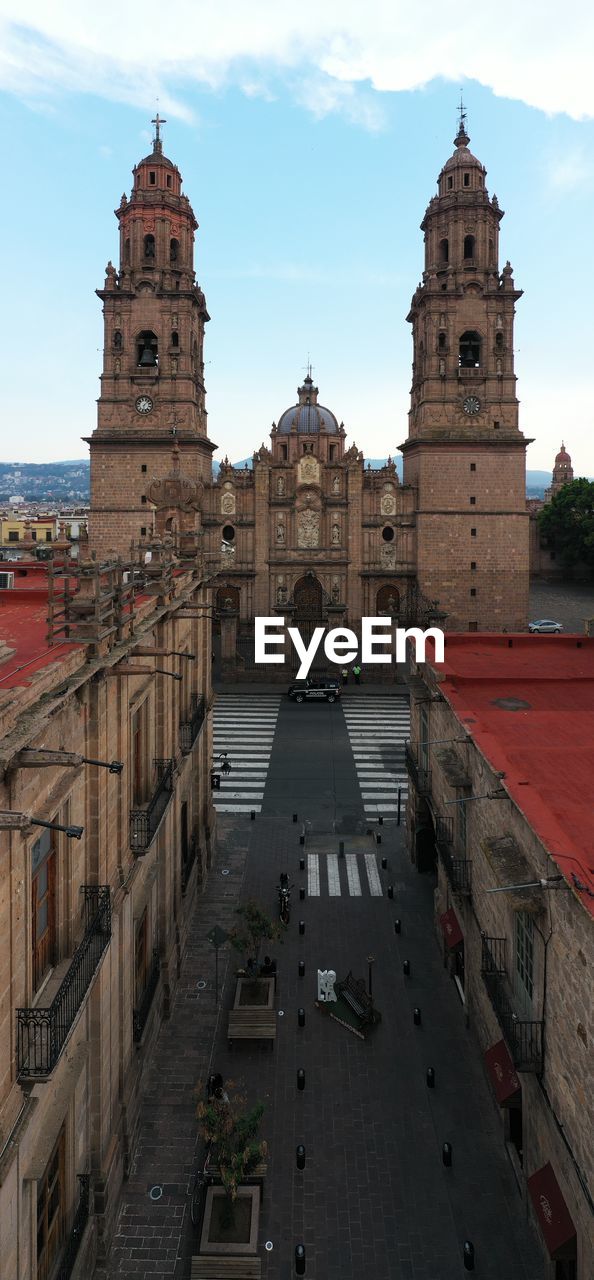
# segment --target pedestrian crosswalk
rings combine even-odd
[[[249,813],[252,809],[260,813],[281,699],[280,694],[255,693],[242,695],[224,693],[217,696],[213,711],[213,770],[220,775],[220,790],[213,791],[213,804],[218,813]],[[220,754],[227,751],[231,770],[229,774],[222,773]]]
[[[308,853],[307,858],[307,893],[309,897],[320,897],[326,895],[331,898],[343,896],[360,897],[368,895],[374,897],[384,896],[375,853],[370,851],[364,854],[348,853],[341,855],[333,853],[329,854]]]
[[[341,699],[364,805],[365,817],[372,818],[381,815],[390,819],[397,816],[399,790],[401,805],[405,805],[408,792],[408,781],[404,758],[404,743],[410,732],[410,715],[408,698],[399,696],[368,694],[361,696],[347,694]]]

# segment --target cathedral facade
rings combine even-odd
[[[123,196],[116,211],[120,232],[120,269],[108,264],[104,286],[105,350],[97,429],[91,438],[91,544],[99,555],[147,547],[155,537],[177,544],[191,538],[214,558],[223,554],[216,599],[225,669],[238,672],[253,665],[253,618],[262,615],[283,617],[306,634],[316,625],[360,627],[361,616],[387,616],[402,624],[439,624],[456,631],[523,629],[527,620],[529,519],[525,502],[525,439],[519,428],[513,346],[514,307],[520,296],[509,263],[499,269],[499,225],[503,214],[496,197],[487,195],[485,169],[471,151],[462,113],[453,154],[445,163],[421,225],[425,241],[424,271],[412,300],[413,370],[408,435],[400,447],[404,458],[402,483],[393,460],[372,470],[334,412],[320,404],[310,369],[298,391],[298,400],[273,423],[269,441],[254,452],[252,466],[235,467],[225,458],[214,481],[206,425],[203,344],[208,308],[195,276],[193,249],[197,224],[177,167],[163,155],[158,118],[153,152],[136,166],[131,197]]]

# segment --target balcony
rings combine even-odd
[[[160,959],[158,950],[153,948],[151,968],[147,980],[147,984],[137,1007],[133,1011],[133,1037],[135,1044],[140,1042],[146,1025],[155,993],[158,985],[160,973]]]
[[[66,1242],[56,1280],[70,1280],[73,1272],[83,1234],[89,1217],[90,1179],[88,1175],[77,1175],[80,1186],[79,1200],[69,1238]]]
[[[419,751],[408,739],[405,743],[405,761],[408,772],[413,782],[419,796],[426,796],[430,795],[431,789],[431,772],[418,764]]]
[[[85,932],[54,998],[49,1006],[17,1009],[17,1069],[19,1078],[47,1078],[55,1067],[111,936],[111,908],[109,886],[83,886],[85,901]]]
[[[472,874],[472,861],[453,857],[453,819],[446,817],[437,817],[435,841],[438,852],[452,890],[468,896],[471,896]]]
[[[153,840],[169,803],[174,787],[174,776],[175,760],[171,758],[154,760],[156,779],[153,792],[146,808],[130,810],[130,849],[136,853],[143,853],[147,851]]]
[[[195,700],[195,704],[189,719],[180,724],[180,749],[185,756],[190,753],[196,741],[205,718],[205,700],[201,697]]]
[[[482,933],[482,949],[481,972],[490,1000],[516,1068],[521,1071],[543,1072],[543,1021],[522,1019],[514,1012],[505,970],[505,938],[491,938]]]

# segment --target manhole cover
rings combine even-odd
[[[163,1193],[163,1187],[160,1185],[155,1185],[150,1189],[149,1194],[150,1198],[154,1201],[158,1201],[162,1197]]]

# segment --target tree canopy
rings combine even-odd
[[[540,533],[546,540],[551,550],[554,550],[564,568],[571,568],[580,563],[586,564],[594,571],[594,482],[584,478],[579,478],[563,486],[539,514]]]

